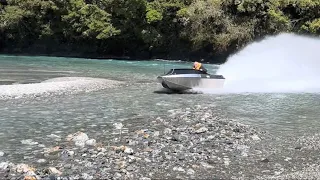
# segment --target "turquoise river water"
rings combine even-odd
[[[299,61],[291,58],[289,62],[283,61],[277,68],[272,60],[266,60],[260,57],[266,57],[263,53],[254,56],[245,52],[250,50],[243,49],[243,53],[231,57],[227,63],[222,65],[204,64],[211,74],[218,73],[226,76],[226,90],[217,92],[210,90],[203,90],[198,93],[172,94],[168,93],[159,93],[163,90],[160,84],[156,81],[156,77],[162,74],[170,68],[187,68],[192,66],[191,62],[168,61],[132,61],[83,59],[73,58],[17,56],[0,55],[0,118],[0,151],[6,152],[11,160],[33,159],[31,151],[36,149],[25,144],[25,140],[35,143],[47,145],[54,143],[51,134],[63,137],[77,131],[84,131],[92,137],[106,139],[112,135],[114,122],[126,122],[126,128],[142,128],[154,118],[160,116],[165,117],[170,109],[191,107],[197,105],[221,109],[219,116],[236,120],[244,123],[253,125],[280,136],[297,136],[316,133],[320,126],[320,96],[317,90],[316,80],[319,76],[310,69],[303,70],[299,66]],[[298,44],[302,41],[313,41],[308,39],[289,35],[284,35],[253,46],[258,54],[262,43],[269,44],[287,38]],[[105,79],[121,81],[124,85],[112,88],[105,88],[106,84],[98,84]],[[314,62],[304,62],[304,68],[315,68]],[[68,87],[68,81],[62,81],[68,77],[74,77],[72,87]],[[269,51],[268,56],[280,57],[284,59],[288,58]],[[95,78],[88,81],[81,81],[83,77]],[[58,89],[53,85],[57,81],[61,82]],[[290,74],[292,69],[294,75],[299,73],[299,78]],[[308,77],[308,81],[303,79],[300,77]],[[52,80],[43,85],[45,80]],[[54,92],[63,92],[58,95]],[[296,67],[300,68],[298,73]],[[288,71],[285,67],[290,67]]]

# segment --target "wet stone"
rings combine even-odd
[[[179,136],[178,135],[174,135],[173,137],[172,135],[170,139],[173,141],[179,141]]]
[[[182,161],[183,160],[185,160],[185,155],[178,155],[178,159]]]
[[[260,161],[266,163],[270,162],[271,161],[267,158],[264,158]]]
[[[302,146],[296,146],[295,149],[298,150],[302,149]]]
[[[72,164],[66,164],[65,163],[64,168],[69,169],[73,168],[72,167]]]
[[[0,162],[0,170],[4,170],[8,168],[9,167],[9,163],[7,162]]]
[[[37,160],[37,163],[42,164],[48,162],[44,159],[41,159]]]
[[[188,175],[192,175],[195,174],[195,171],[192,169],[188,169],[187,172]]]
[[[204,127],[202,127],[200,128],[196,130],[195,129],[195,133],[200,134],[200,133],[204,133],[208,131],[208,128]]]
[[[126,169],[129,171],[134,171],[135,168],[133,166],[129,165]]]
[[[130,146],[134,146],[139,144],[139,142],[138,141],[130,140],[128,142],[129,147]]]

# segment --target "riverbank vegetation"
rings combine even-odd
[[[268,35],[276,34],[280,32],[291,32],[316,35],[320,35],[320,0],[314,0],[98,0],[1,0],[0,11],[0,51],[6,53],[38,53],[82,56],[107,57],[111,56],[141,58],[175,58],[184,59],[195,58],[216,59],[212,61],[223,61],[227,55],[234,52],[248,43],[258,38]]]

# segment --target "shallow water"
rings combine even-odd
[[[72,94],[41,94],[29,95],[22,97],[18,96],[13,98],[3,97],[0,101],[0,150],[8,154],[7,158],[17,162],[35,160],[34,151],[43,149],[41,143],[47,147],[56,144],[56,138],[51,138],[51,133],[63,138],[67,135],[79,131],[85,131],[90,137],[107,142],[114,131],[113,123],[122,121],[129,130],[143,128],[150,125],[152,120],[159,116],[166,117],[169,110],[174,109],[190,107],[197,105],[206,106],[219,109],[219,117],[232,119],[257,126],[279,136],[293,137],[317,132],[320,125],[320,97],[319,93],[265,92],[242,92],[217,94],[213,93],[199,93],[176,94],[156,93],[162,90],[161,85],[156,82],[156,77],[164,73],[164,64],[166,69],[192,66],[192,63],[160,61],[132,61],[100,60],[70,58],[11,56],[2,55],[0,59],[0,80],[12,81],[10,88],[22,88],[14,83],[38,83],[58,77],[85,77],[102,78],[121,81],[125,84],[118,87],[108,88],[92,87],[90,92],[82,91]],[[205,65],[211,73],[215,73],[220,66],[214,65]],[[29,139],[39,144],[24,144],[20,141]],[[33,84],[35,89],[40,84]],[[83,83],[77,80],[76,84]],[[67,88],[61,91],[68,91]]]

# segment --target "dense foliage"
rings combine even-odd
[[[320,0],[6,0],[1,0],[0,11],[0,51],[5,52],[17,53],[21,52],[56,53],[73,54],[91,56],[127,56],[145,58],[156,58],[213,57],[223,56],[240,48],[252,40],[268,34],[275,34],[281,32],[290,32],[314,34],[320,34]]]

